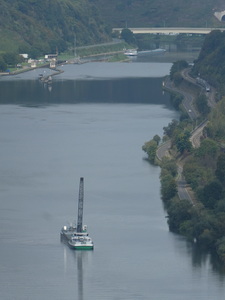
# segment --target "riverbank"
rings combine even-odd
[[[115,40],[112,42],[107,43],[85,46],[75,48],[77,49],[72,49],[64,53],[59,54],[56,59],[48,59],[47,62],[44,58],[36,59],[32,60],[32,63],[26,63],[20,64],[20,66],[16,68],[8,68],[9,72],[4,72],[0,73],[0,76],[16,75],[21,73],[30,71],[34,69],[43,68],[49,68],[55,70],[59,66],[63,64],[69,63],[73,63],[77,64],[84,63],[92,61],[107,61],[111,62],[122,61],[129,61],[129,58],[124,54],[124,50],[130,46],[123,41],[119,40]],[[51,62],[53,66],[51,66]]]
[[[225,211],[222,206],[223,200],[224,187],[217,171],[221,169],[220,165],[224,158],[224,154],[221,148],[221,143],[210,134],[203,134],[205,126],[208,126],[208,117],[212,127],[215,122],[213,116],[213,110],[217,108],[217,119],[220,110],[217,106],[223,106],[224,100],[223,99],[217,104],[215,97],[216,92],[212,87],[208,93],[186,72],[182,71],[182,85],[176,87],[171,81],[167,87],[173,93],[177,93],[182,94],[184,98],[182,104],[186,101],[191,101],[191,105],[195,108],[199,96],[196,92],[197,88],[202,98],[203,93],[208,105],[211,109],[212,113],[207,115],[197,111],[197,114],[191,115],[191,123],[184,119],[178,123],[170,123],[165,130],[173,142],[166,147],[161,147],[157,150],[161,159],[161,186],[162,196],[168,212],[168,222],[170,230],[185,236],[200,248],[204,248],[210,252],[216,253],[223,265],[225,265],[225,250],[224,227]],[[168,152],[170,153],[170,159],[165,159]],[[176,164],[176,173],[171,166]],[[188,89],[187,86],[194,86],[194,89]],[[183,105],[184,110],[187,105]],[[172,128],[173,133],[169,132]],[[202,122],[197,126],[198,122]],[[174,187],[176,182],[176,190]]]

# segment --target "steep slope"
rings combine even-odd
[[[108,40],[108,36],[104,25],[100,18],[96,7],[87,0],[1,0],[0,5],[0,51],[18,50],[21,52],[29,52],[34,51],[38,54],[45,52],[55,52],[56,46],[59,51],[66,49],[69,44],[73,44],[75,36],[78,45],[90,44]]]
[[[225,2],[222,0],[180,0],[126,0],[93,0],[92,2],[98,6],[105,21],[113,27],[136,27],[161,27],[166,26],[170,27],[175,26],[188,26],[192,27],[221,26],[220,22],[214,17],[214,11],[225,10]]]
[[[208,81],[212,85],[217,88],[217,92],[221,95],[225,95],[225,32],[221,32],[216,30],[207,35],[198,58],[195,63],[193,69],[193,73],[196,77],[201,73],[201,77]]]

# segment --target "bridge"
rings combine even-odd
[[[215,12],[214,15],[219,21],[223,22],[225,19],[225,11],[221,11],[219,12]]]
[[[192,27],[188,28],[180,27],[182,28],[174,27],[155,27],[151,28],[127,28],[130,30],[135,34],[148,34],[146,33],[153,34],[162,34],[169,35],[186,34],[207,34],[214,30],[218,30],[223,31],[225,30],[225,28],[190,28]],[[121,31],[125,28],[113,28],[113,32],[117,32],[121,33]]]

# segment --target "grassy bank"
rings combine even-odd
[[[63,53],[60,54],[58,58],[60,60],[70,60],[77,56],[81,58],[83,58],[93,56],[110,54],[115,55],[121,53],[123,53],[124,49],[129,48],[128,44],[122,41],[121,42],[115,43],[109,43],[97,45],[84,46],[84,47],[71,48],[67,51]]]

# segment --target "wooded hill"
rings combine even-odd
[[[211,34],[207,35],[204,42],[199,56],[194,65],[192,73],[196,76],[200,76],[207,81],[216,88],[218,93],[221,95],[225,95],[225,32],[213,31]]]
[[[59,0],[0,0],[0,53],[5,52],[14,51],[22,53],[29,53],[32,58],[44,53],[50,53],[55,52],[57,47],[60,52],[73,45],[75,37],[77,46],[99,43],[110,39],[111,31],[111,27],[135,27],[156,26],[161,27],[165,26],[218,27],[224,25],[213,16],[214,11],[218,11],[225,10],[225,4],[223,0],[197,0],[170,0],[168,5],[168,0]]]
[[[208,120],[207,125],[204,129],[204,135],[198,148],[192,149],[189,139],[193,125],[190,120],[184,118],[179,123],[174,120],[164,129],[165,134],[171,139],[174,151],[179,155],[183,155],[184,161],[183,173],[187,182],[191,187],[195,195],[194,206],[188,201],[180,201],[175,198],[176,192],[175,181],[176,171],[174,172],[175,162],[170,161],[163,164],[161,176],[162,190],[162,194],[167,206],[169,226],[171,230],[182,234],[195,241],[200,245],[216,251],[222,261],[225,265],[225,156],[225,66],[224,62],[225,44],[225,34],[217,31],[209,34],[206,38],[199,56],[193,67],[193,74],[206,79],[220,91],[217,97],[217,105],[211,110],[207,103],[207,98],[203,92],[199,93],[195,100],[195,106],[200,115],[199,120]]]
[[[213,15],[215,11],[220,11],[225,10],[225,2],[222,0],[187,0],[121,0],[91,0],[99,9],[106,23],[113,27],[137,27],[205,27],[217,27],[222,25]]]
[[[175,108],[182,110],[180,121],[173,120],[164,128],[164,139],[169,139],[171,143],[170,153],[172,158],[164,157],[161,163],[161,173],[160,177],[162,198],[168,213],[168,223],[171,231],[184,235],[199,246],[216,252],[225,266],[225,88],[225,67],[224,63],[225,43],[225,33],[216,31],[210,33],[206,38],[201,49],[199,57],[194,64],[192,74],[208,80],[219,92],[216,99],[218,103],[212,108],[209,107],[205,90],[201,89],[197,94],[197,89],[192,86],[192,91],[195,95],[194,105],[199,114],[198,119],[193,122],[182,109],[182,96],[175,93],[171,95],[171,100]],[[176,181],[178,174],[178,164],[183,163],[183,173],[186,181],[192,189],[194,197],[191,204],[190,200],[180,200],[177,195],[177,185]],[[182,79],[181,70],[188,67],[187,61],[178,61],[173,64],[170,74],[170,78],[178,89],[183,90],[187,93],[191,86]],[[199,147],[193,148],[190,139],[191,134],[194,125],[203,121],[207,121]],[[148,158],[151,162],[155,162],[157,146],[160,140],[156,135],[152,140],[144,144],[142,148],[148,154]],[[213,91],[207,93],[209,97]]]
[[[55,53],[57,48],[59,52],[68,48],[66,47],[73,45],[75,38],[77,46],[103,42],[109,39],[105,24],[103,23],[95,6],[89,0],[0,0],[0,51],[5,52],[14,51],[22,53],[28,53],[33,57],[45,53]]]

